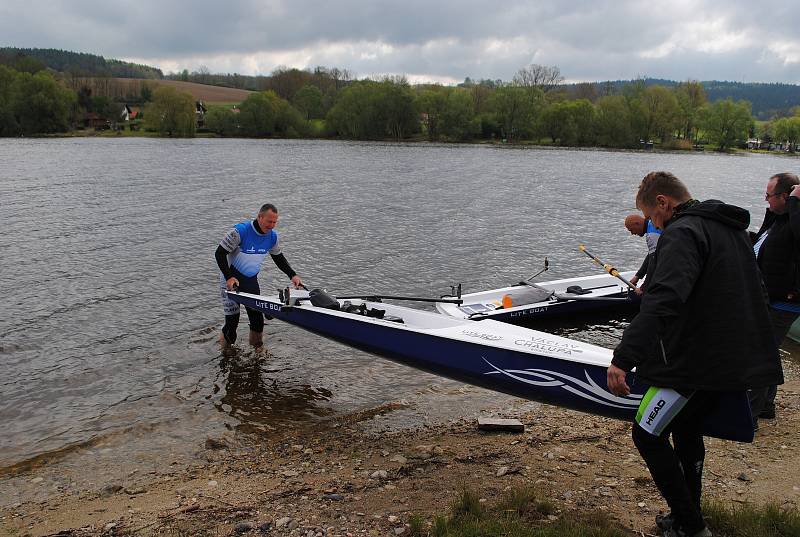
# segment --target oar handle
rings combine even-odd
[[[630,289],[635,290],[636,286],[634,285],[628,280],[622,276],[616,268],[609,264],[603,262],[599,258],[592,254],[586,249],[584,245],[579,245],[579,250],[584,253],[589,257],[597,264],[603,268],[607,273],[619,279],[629,287]]]

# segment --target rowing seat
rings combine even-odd
[[[588,290],[585,290],[581,287],[577,285],[573,285],[566,288],[566,293],[572,294],[579,295],[591,294],[592,291]]]

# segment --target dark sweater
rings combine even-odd
[[[760,248],[757,259],[771,301],[795,301],[800,300],[800,268],[797,261],[800,256],[800,201],[796,197],[790,196],[787,201],[787,213],[778,215],[767,209],[763,224],[757,233],[753,237],[753,244],[768,230],[769,234]]]

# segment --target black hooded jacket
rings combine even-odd
[[[647,276],[651,281],[642,299],[639,313],[625,331],[621,342],[615,350],[613,363],[627,372],[636,366],[636,379],[650,385],[678,389],[729,391],[775,385],[783,382],[782,371],[768,316],[766,294],[747,232],[750,219],[747,210],[715,200],[688,202],[677,208],[672,218],[666,224],[655,253],[653,273]]]
[[[796,197],[790,196],[787,200],[787,210],[784,214],[778,215],[767,209],[764,221],[758,232],[753,237],[753,244],[769,229],[769,234],[760,248],[757,260],[758,265],[761,270],[770,300],[777,301],[800,301],[800,268],[798,264],[800,256],[800,201]]]

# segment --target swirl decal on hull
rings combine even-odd
[[[486,359],[481,357],[493,370],[483,374],[490,375],[500,374],[524,383],[540,387],[560,387],[569,392],[582,398],[604,406],[623,409],[637,409],[643,395],[631,395],[624,397],[615,396],[597,384],[590,376],[588,371],[584,371],[586,377],[586,381],[581,380],[562,373],[540,369],[517,369],[505,370],[497,367]]]

